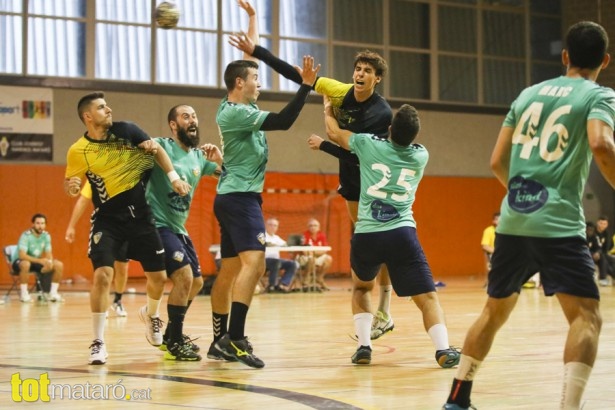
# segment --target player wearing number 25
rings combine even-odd
[[[602,87],[595,83],[599,74],[609,64],[608,37],[604,29],[596,23],[585,21],[571,25],[566,35],[562,63],[567,67],[565,75],[532,86],[524,90],[513,103],[500,131],[491,159],[491,169],[508,191],[501,205],[501,215],[496,231],[495,250],[492,257],[487,290],[489,296],[484,309],[467,334],[459,367],[445,409],[470,409],[470,393],[474,376],[490,349],[497,332],[505,323],[516,303],[522,286],[536,271],[540,272],[545,296],[556,296],[570,325],[564,349],[564,380],[559,409],[578,409],[584,389],[595,361],[602,320],[599,311],[599,292],[593,277],[594,265],[585,241],[585,226],[582,196],[593,154],[600,171],[611,186],[615,187],[615,145],[613,139],[615,116],[615,94],[612,89]]]

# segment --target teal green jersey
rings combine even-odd
[[[591,119],[598,119],[613,127],[615,119],[615,92],[611,89],[602,87],[591,81],[580,78],[571,78],[562,76],[525,89],[513,103],[502,126],[514,128],[509,170],[508,192],[502,203],[500,220],[497,229],[497,233],[536,237],[556,237],[585,236],[585,223],[582,198],[592,156],[588,141],[587,122]]]
[[[421,145],[415,144],[405,147],[398,146],[390,141],[381,139],[369,134],[353,134],[350,138],[350,150],[359,157],[360,168],[361,188],[357,225],[355,229],[356,233],[376,232],[390,230],[405,226],[416,227],[412,209],[419,182],[423,175],[425,167],[428,161],[428,151]]]
[[[30,228],[29,230],[23,232],[19,239],[17,246],[11,260],[12,263],[19,258],[19,250],[24,250],[30,257],[39,258],[46,252],[51,252],[52,249],[51,244],[51,239],[50,235],[47,231],[43,231],[40,235],[36,236]]]
[[[173,191],[172,186],[164,170],[157,163],[153,168],[146,192],[146,198],[153,212],[156,227],[165,227],[171,229],[174,233],[188,235],[184,225],[188,217],[191,203],[196,188],[202,176],[213,174],[217,166],[214,162],[208,161],[200,149],[191,149],[187,152],[183,149],[171,138],[156,138],[155,140],[164,148],[180,178],[191,186],[190,192],[183,197]]]
[[[228,102],[225,96],[220,105],[216,117],[221,143],[222,151],[224,158],[222,172],[218,182],[217,190],[219,194],[238,192],[254,192],[259,193],[263,191],[266,164],[268,159],[268,148],[264,132],[259,129],[269,113],[261,110],[254,104],[237,104]]]

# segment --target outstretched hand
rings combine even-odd
[[[221,165],[223,158],[222,154],[219,148],[215,145],[210,143],[203,144],[200,148],[203,152],[205,155],[207,160],[217,163],[219,165]]]
[[[255,45],[251,38],[245,33],[241,32],[242,33],[230,35],[228,43],[232,46],[240,50],[249,55],[252,55],[255,49]]]
[[[303,66],[302,68],[295,66],[296,69],[301,76],[303,81],[301,83],[311,86],[314,84],[317,78],[317,75],[321,67],[320,63],[314,68],[314,58],[308,54],[307,56],[303,56]]]
[[[321,145],[324,140],[323,138],[315,134],[311,134],[308,138],[307,142],[308,142],[309,147],[313,150],[319,150]]]
[[[237,3],[239,7],[243,9],[247,12],[248,16],[252,16],[256,14],[254,7],[248,1],[242,0],[237,0]]]

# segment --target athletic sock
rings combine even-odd
[[[165,333],[168,337],[167,346],[171,346],[175,343],[182,343],[183,325],[187,307],[183,306],[173,305],[168,304],[167,307],[168,317],[168,321],[167,330]]]
[[[245,323],[249,307],[241,302],[232,302],[230,315],[231,319],[229,325],[229,336],[231,340],[242,340],[245,336]]]
[[[212,311],[212,318],[213,330],[214,342],[216,342],[222,338],[226,334],[228,330],[228,324],[229,314],[219,314]]]
[[[560,408],[566,410],[575,409],[579,409],[581,400],[583,394],[592,369],[589,365],[579,362],[570,362],[565,364],[564,371],[564,377],[562,395],[560,406]]]

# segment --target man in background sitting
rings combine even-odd
[[[271,217],[266,222],[266,246],[265,253],[266,269],[269,273],[269,283],[267,291],[270,293],[277,292],[287,293],[290,292],[290,287],[298,266],[295,260],[280,258],[280,250],[270,249],[273,247],[287,246],[287,242],[280,237],[277,233],[279,226],[279,222],[277,218]],[[281,269],[285,272],[277,284],[279,273]]]

